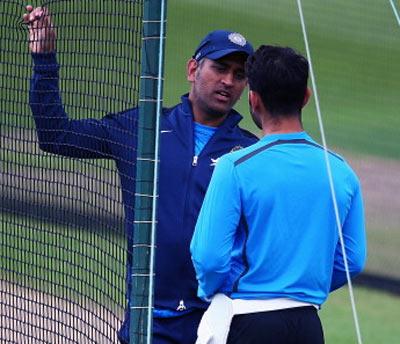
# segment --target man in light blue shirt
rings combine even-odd
[[[323,333],[317,310],[331,291],[343,286],[347,281],[338,229],[342,230],[350,276],[356,275],[363,269],[366,259],[366,243],[363,204],[359,180],[348,164],[339,156],[331,152],[325,155],[324,149],[304,131],[301,119],[301,110],[308,100],[311,93],[307,86],[309,68],[307,60],[290,48],[261,46],[247,62],[246,68],[249,85],[249,102],[253,119],[263,132],[264,136],[258,143],[244,149],[226,155],[219,159],[202,207],[191,244],[191,253],[199,284],[198,296],[208,301],[221,292],[233,299],[234,314],[227,339],[227,343],[324,343]],[[327,165],[331,167],[335,200],[332,192],[327,169]],[[340,223],[338,227],[333,202],[336,201]],[[240,229],[239,222],[247,223],[245,229]]]

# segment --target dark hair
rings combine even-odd
[[[284,47],[261,45],[253,55],[249,57],[246,63],[246,71],[250,90],[255,91],[259,94],[265,106],[272,116],[276,116],[296,114],[301,114],[304,98],[306,92],[309,69],[308,61],[301,55],[289,47]]]

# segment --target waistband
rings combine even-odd
[[[292,308],[309,306],[313,306],[318,310],[320,306],[313,304],[309,303],[295,300],[287,298],[277,298],[273,299],[257,300],[232,299],[233,314],[241,314],[261,312],[271,311]]]

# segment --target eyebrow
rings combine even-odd
[[[220,61],[221,60],[212,60],[213,62],[214,63],[221,66],[225,66],[225,67],[229,66],[228,63]]]
[[[231,67],[231,64],[229,62],[225,62],[218,60],[211,60],[215,63],[221,66],[226,67]],[[237,68],[239,69],[239,70],[244,72],[245,70],[244,66],[241,66]]]

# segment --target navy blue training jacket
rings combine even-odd
[[[197,282],[191,260],[189,246],[200,208],[214,168],[216,159],[226,153],[251,145],[258,140],[255,136],[237,126],[242,116],[233,110],[212,137],[198,157],[194,157],[193,116],[191,105],[187,95],[183,95],[179,104],[169,109],[163,109],[160,132],[160,155],[157,242],[155,276],[155,307],[176,310],[181,303],[187,308],[207,308],[206,304],[197,297]],[[46,54],[32,54],[34,62],[34,73],[31,81],[30,104],[35,120],[40,148],[45,151],[65,156],[79,158],[103,158],[114,159],[120,176],[125,215],[125,228],[129,239],[133,231],[134,209],[134,190],[138,109],[132,109],[115,114],[110,114],[99,120],[91,119],[75,120],[69,119],[63,108],[58,89],[58,66],[54,52]],[[130,296],[130,260],[128,255],[127,270],[127,295]]]

